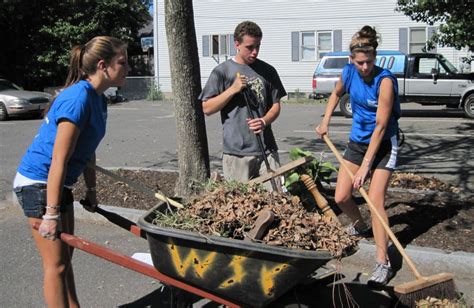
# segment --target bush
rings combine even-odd
[[[158,100],[163,100],[164,97],[159,84],[156,84],[155,81],[151,81],[151,83],[148,91],[147,100],[153,101]]]

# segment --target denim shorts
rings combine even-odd
[[[47,191],[46,184],[38,183],[30,185],[24,186],[14,188],[14,191],[22,208],[24,212],[25,216],[33,218],[40,218],[46,213]],[[73,200],[72,190],[68,188],[63,188],[60,212],[63,213],[70,210],[72,207],[74,199]]]

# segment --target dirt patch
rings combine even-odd
[[[396,189],[389,192],[386,201],[386,208],[391,228],[402,243],[441,249],[448,251],[459,251],[474,252],[474,238],[472,229],[474,224],[474,197],[461,197],[458,189],[440,181],[435,178],[427,178],[412,174],[395,174],[390,187]],[[150,197],[131,188],[121,182],[113,180],[103,174],[97,173],[97,191],[99,203],[115,206],[145,210],[151,209],[160,201],[155,198]],[[144,170],[128,170],[120,169],[115,171],[120,175],[167,196],[173,196],[177,175],[173,172],[168,172]],[[355,199],[366,221],[370,222],[370,214],[363,198],[355,193]],[[74,190],[75,198],[80,199],[84,194],[83,180],[79,180]],[[334,190],[328,188],[324,193],[333,207],[337,211],[333,199]],[[340,215],[341,221],[346,222],[345,215]]]

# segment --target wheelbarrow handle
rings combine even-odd
[[[118,226],[132,233],[137,236],[147,239],[146,232],[137,226],[136,223],[122,216],[112,212],[105,210],[97,205],[94,209],[94,212],[101,215],[109,221]],[[91,208],[87,200],[81,200],[78,202],[86,208]]]
[[[111,262],[137,272],[158,280],[164,283],[184,290],[188,292],[193,293],[201,297],[207,298],[218,303],[232,307],[240,307],[240,306],[200,289],[179,281],[159,272],[156,268],[144,262],[132,258],[109,249],[90,241],[85,240],[77,236],[58,231],[58,238],[68,245],[86,252]],[[32,227],[36,230],[39,230],[39,223],[35,223]]]

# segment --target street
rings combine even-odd
[[[459,111],[446,112],[440,108],[401,105],[405,111],[405,116],[400,122],[405,135],[405,142],[400,157],[400,170],[437,177],[461,188],[466,193],[471,193],[474,186],[474,164],[471,158],[474,136],[472,132],[474,121],[463,118]],[[169,103],[134,101],[110,106],[108,132],[97,153],[98,164],[104,167],[133,167],[177,170],[176,152],[175,121],[173,109]],[[41,277],[42,273],[39,259],[28,227],[19,207],[0,199],[0,239],[3,247],[0,254],[0,264],[2,271],[0,282],[0,307],[31,307],[42,306]],[[141,274],[135,273],[80,251],[76,251],[74,259],[76,281],[81,304],[85,307],[141,307],[149,305],[160,308],[167,303],[168,298],[158,282]],[[335,163],[335,159],[323,142],[315,139],[314,126],[320,121],[325,105],[291,105],[284,104],[280,118],[273,126],[280,149],[282,164],[288,161],[288,151],[294,147],[310,150],[318,157],[323,150],[325,159]],[[0,178],[3,197],[11,196],[11,183],[18,163],[40,124],[40,120],[15,120],[0,123],[1,174]],[[83,210],[76,209],[78,218],[76,234],[83,238],[128,255],[138,252],[148,252],[148,243],[108,223],[95,222],[83,216]],[[370,303],[363,300],[376,301],[379,306],[387,303],[387,293],[370,291],[364,285],[372,266],[371,257],[373,245],[354,255],[344,259],[340,266],[348,286],[361,307],[374,306],[374,302]],[[455,281],[469,300],[473,299],[471,254],[455,253],[446,258],[451,262],[433,261],[430,250],[422,252],[409,251],[423,273],[429,275],[442,271],[455,272]],[[222,146],[220,116],[214,115],[206,119],[212,169],[220,168],[220,158]],[[350,120],[336,114],[332,121],[330,135],[337,147],[342,150],[350,128]],[[309,288],[309,298],[318,297],[318,303],[332,303],[331,290]],[[391,285],[415,278],[407,268],[403,266]],[[305,299],[289,296],[289,304]]]
[[[474,162],[473,158],[474,138],[474,120],[464,118],[461,111],[432,106],[425,107],[415,104],[402,104],[403,116],[400,120],[400,126],[405,136],[405,142],[399,155],[398,170],[436,177],[458,187],[466,193],[472,193],[474,186]],[[177,170],[175,122],[173,106],[168,102],[131,101],[110,106],[107,133],[97,152],[97,164],[104,167],[132,167]],[[335,158],[323,141],[315,137],[314,128],[324,113],[325,104],[309,105],[284,104],[279,119],[272,125],[280,150],[280,158],[282,163],[288,162],[288,151],[295,147],[311,151],[319,158],[322,152],[324,159],[337,165]],[[0,121],[0,198],[6,193],[10,193],[11,183],[20,159],[30,143],[40,124],[40,120],[27,120]],[[216,114],[206,118],[207,135],[212,170],[221,168],[222,138],[220,116]],[[349,134],[351,119],[344,118],[337,111],[331,122],[330,135],[337,148],[342,151]]]

